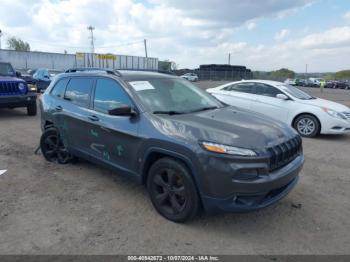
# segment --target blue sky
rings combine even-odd
[[[308,6],[301,8],[282,18],[274,17],[261,18],[257,23],[256,29],[251,31],[241,28],[231,38],[236,41],[246,41],[257,44],[261,43],[270,44],[274,42],[274,36],[276,32],[285,28],[289,29],[291,33],[287,38],[291,39],[296,37],[299,38],[307,35],[311,33],[318,33],[333,27],[342,26],[346,24],[342,18],[345,13],[350,10],[350,1],[346,0],[322,0],[311,2]]]
[[[200,64],[215,63],[227,63],[228,53],[231,53],[231,60],[233,64],[245,65],[254,70],[274,70],[284,67],[299,72],[303,71],[307,62],[311,71],[318,72],[336,71],[350,68],[350,0],[178,0],[64,0],[1,0],[0,11],[0,29],[4,32],[2,46],[6,46],[6,39],[12,36],[20,37],[31,45],[32,50],[56,52],[89,52],[89,32],[85,29],[89,25],[95,26],[95,52],[136,55],[144,56],[143,39],[147,39],[149,55],[161,59],[167,59],[175,62],[179,68],[197,68]]]

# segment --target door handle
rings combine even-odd
[[[92,121],[99,121],[99,118],[98,117],[94,115],[91,115],[87,117]]]
[[[60,106],[56,106],[55,109],[57,111],[62,111],[63,110],[62,106],[58,105]]]

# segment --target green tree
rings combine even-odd
[[[172,67],[171,69],[172,63],[170,61],[166,60],[164,61],[158,61],[158,69],[164,71],[171,71]]]
[[[328,73],[323,76],[323,77],[326,81],[330,80],[334,80],[335,78],[335,74],[331,73]]]
[[[295,72],[285,68],[283,68],[276,71],[272,71],[271,74],[271,78],[277,80],[284,80],[288,78],[295,78],[296,73]]]
[[[22,39],[14,37],[12,37],[7,40],[7,42],[8,48],[13,50],[20,51],[30,51],[30,47],[29,43],[23,41]]]
[[[344,70],[336,72],[335,77],[337,79],[350,79],[350,70]]]

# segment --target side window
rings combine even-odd
[[[282,92],[278,89],[272,86],[264,84],[258,84],[260,83],[256,84],[256,93],[257,95],[261,95],[271,97],[276,97],[277,94],[282,94]]]
[[[254,92],[254,84],[252,83],[237,83],[239,84],[234,84],[230,86],[225,87],[224,90],[229,91],[233,91],[245,93],[249,93],[253,94]]]
[[[52,95],[56,97],[63,98],[65,89],[68,81],[68,78],[64,78],[64,79],[59,80],[55,85],[53,88],[51,92],[51,96]]]
[[[130,105],[132,104],[128,96],[120,85],[116,81],[109,79],[98,79],[96,83],[95,93],[94,100],[94,109],[101,112],[106,113],[110,110],[118,107],[122,105]]]
[[[91,90],[93,82],[93,78],[87,78],[80,77],[76,78],[71,78],[67,86],[67,88],[65,94],[65,99],[69,100],[71,102],[80,106],[87,107],[89,103],[89,97]]]

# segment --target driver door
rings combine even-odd
[[[286,122],[288,118],[289,114],[289,110],[292,102],[292,100],[285,100],[277,98],[277,94],[285,94],[281,90],[269,85],[260,83],[256,83],[255,86],[256,94],[256,98],[254,102],[253,100],[252,106],[252,110],[266,115],[275,119]]]
[[[136,173],[137,161],[136,157],[140,143],[140,138],[138,137],[139,117],[121,116],[113,116],[108,114],[109,110],[114,109],[123,105],[135,106],[121,85],[116,80],[102,77],[96,80],[89,116],[89,138],[87,146],[90,153],[91,157],[104,162],[128,173]]]

